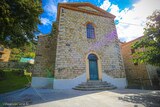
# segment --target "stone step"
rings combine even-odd
[[[80,84],[78,85],[85,86],[107,86],[105,85],[109,86],[113,84]]]
[[[105,82],[107,81],[97,80],[89,80],[86,82]]]
[[[109,83],[94,83],[96,84],[92,83],[82,83],[78,85],[112,85]]]
[[[115,86],[99,86],[101,87],[97,86],[99,87],[93,86],[77,86],[74,88],[104,88],[113,87]]]
[[[84,83],[109,83],[106,81],[88,81],[86,82],[81,82]]]
[[[113,86],[110,84],[103,84],[93,85],[81,84],[77,85],[80,86],[84,86],[89,87],[93,86],[98,87],[109,86]]]
[[[92,88],[97,87],[95,88],[100,87],[100,88],[103,87],[114,87],[112,86],[107,86],[109,85],[103,86],[83,86],[79,85],[75,87],[89,88]]]
[[[106,82],[102,81],[104,82],[101,81],[99,82],[81,82],[84,83],[91,83],[89,84],[98,83],[109,83],[105,81]]]
[[[111,87],[99,88],[76,88],[76,87],[72,89],[77,90],[86,91],[90,91],[101,90],[109,90],[116,89],[116,87]]]
[[[96,90],[106,90],[115,89],[116,87],[109,83],[105,81],[86,81],[88,82],[83,82],[74,88],[72,89],[79,90],[89,91]]]
[[[90,81],[92,80],[85,82],[81,82],[84,83],[101,83],[99,82],[103,83],[107,83],[107,81],[103,81],[97,80],[99,81],[95,80]]]

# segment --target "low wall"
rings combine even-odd
[[[0,69],[7,69],[5,68],[9,69],[7,68],[13,68],[18,69],[16,68],[20,69],[24,69],[29,67],[30,65],[31,67],[31,64],[22,62],[0,62]]]
[[[104,73],[102,75],[102,81],[107,81],[107,82],[112,84],[117,87],[117,88],[122,89],[126,88],[127,84],[126,78],[114,78],[109,76]]]
[[[43,88],[49,89],[53,89],[53,78],[37,77],[32,77],[32,81],[31,86],[35,88],[42,88],[45,89]],[[60,85],[60,84],[59,83],[59,85]]]
[[[54,87],[52,88],[57,89],[71,89],[78,85],[79,84],[83,82],[86,82],[86,73],[83,73],[83,74],[73,79],[55,79],[54,82]]]

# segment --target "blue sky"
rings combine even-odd
[[[154,10],[159,9],[160,9],[160,6],[157,4],[160,4],[160,1],[158,0],[42,0],[42,6],[44,10],[45,11],[41,14],[40,19],[42,23],[42,25],[38,25],[38,29],[43,33],[41,34],[47,34],[51,32],[51,30],[52,22],[56,20],[57,11],[57,7],[58,3],[67,2],[88,2],[94,4],[94,5],[103,9],[106,11],[111,13],[115,15],[116,16],[115,20],[118,36],[121,41],[129,41],[134,39],[138,37],[143,35],[143,28],[145,27],[146,19],[147,16],[151,15]]]

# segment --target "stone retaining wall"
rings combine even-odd
[[[56,36],[39,36],[38,41],[36,53],[35,62],[33,76],[35,76],[46,77],[48,74],[48,72],[51,72],[52,75],[54,75],[55,59],[56,55],[56,40],[57,40]]]
[[[29,67],[30,64],[29,63],[17,62],[0,62],[0,69],[6,69],[10,68],[21,69],[26,69],[28,65]]]

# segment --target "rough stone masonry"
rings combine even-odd
[[[59,79],[72,79],[79,76],[84,73],[86,72],[86,64],[85,60],[86,56],[89,52],[93,52],[97,53],[100,57],[101,59],[102,73],[105,73],[110,76],[114,78],[124,78],[125,76],[123,62],[116,29],[114,22],[114,18],[106,17],[100,16],[102,15],[95,15],[101,12],[97,10],[86,5],[87,6],[80,6],[76,8],[81,9],[83,10],[81,11],[75,10],[72,8],[59,7],[59,18],[58,16],[59,27],[58,25],[59,31],[57,37],[40,36],[39,39],[35,65],[35,69],[32,75],[45,77],[46,75],[46,68],[53,67],[53,70],[54,78]],[[94,39],[90,39],[85,35],[87,35],[86,26],[87,23],[92,23],[94,27],[95,33],[95,37]],[[91,13],[95,12],[95,14],[90,14],[87,12],[92,12]],[[81,12],[85,10],[86,12]]]

